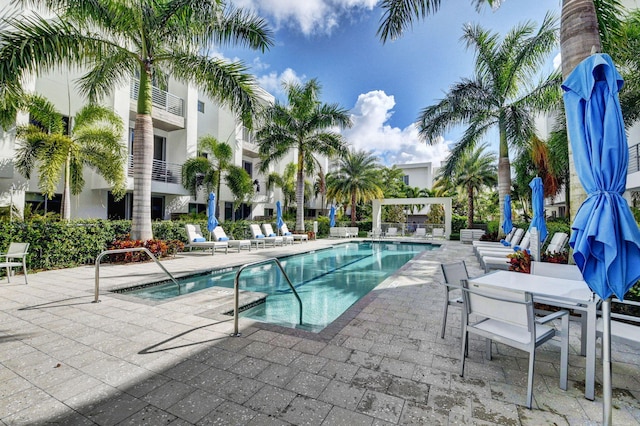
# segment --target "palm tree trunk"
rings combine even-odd
[[[356,226],[356,192],[357,191],[353,190],[351,196],[351,226],[354,227]]]
[[[510,194],[511,184],[511,174],[509,157],[508,152],[508,144],[506,135],[506,131],[503,118],[501,116],[499,126],[500,139],[499,150],[498,179],[499,203],[500,219],[499,223],[501,224],[504,219],[504,200],[506,195]],[[503,232],[499,226],[499,235],[504,235],[504,230]]]
[[[65,161],[64,180],[64,187],[63,191],[62,200],[61,216],[64,221],[70,221],[70,182],[71,166],[70,168],[71,155],[69,152]]]
[[[590,56],[593,50],[600,52],[601,48],[598,23],[593,0],[563,0],[562,9],[560,38],[561,42],[562,72],[565,79],[581,61]],[[586,198],[586,194],[577,176],[575,166],[573,161],[571,144],[569,144],[569,165],[570,175],[568,184],[570,196],[570,202],[567,206],[567,212],[572,222],[579,207]]]
[[[467,226],[468,230],[473,228],[474,208],[474,190],[472,185],[468,185],[467,189],[468,193],[468,211]]]
[[[133,147],[133,173],[134,177],[133,208],[131,239],[145,241],[153,238],[151,222],[151,182],[153,155],[153,125],[151,115],[152,108],[151,103],[152,86],[150,77],[143,69],[140,78],[140,87],[138,97],[138,111],[136,116]]]
[[[297,177],[296,190],[296,201],[297,205],[296,218],[296,232],[304,232],[305,228],[304,227],[304,155],[302,149],[298,148],[298,153]]]

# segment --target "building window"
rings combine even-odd
[[[408,175],[404,175],[402,179],[403,179],[403,183],[406,185],[409,185],[409,177]]]
[[[43,195],[39,193],[35,193],[27,192],[25,195],[25,207],[30,205],[31,212],[43,215],[47,213],[54,213],[61,214],[62,194],[56,194],[50,199]]]
[[[566,217],[566,208],[563,206],[559,206],[558,209],[558,215],[561,217]]]
[[[264,211],[264,216],[269,217],[273,217],[274,215],[274,209],[272,208],[265,208]]]
[[[253,177],[252,173],[253,167],[253,163],[247,161],[243,161],[243,166],[244,170],[248,173],[250,177]]]
[[[194,203],[190,203],[189,202],[188,207],[189,214],[206,214],[206,204]]]
[[[203,113],[205,112],[205,107],[204,102],[198,100],[197,105],[198,112]]]

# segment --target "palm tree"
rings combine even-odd
[[[485,152],[488,148],[488,144],[483,144],[472,151],[466,152],[461,156],[460,160],[457,164],[451,180],[455,185],[465,188],[467,195],[467,228],[471,229],[473,227],[474,217],[475,197],[483,187],[495,185],[497,181],[496,168],[495,164],[496,158],[495,154]]]
[[[336,199],[343,200],[350,199],[351,209],[351,225],[355,227],[356,217],[356,206],[358,202],[367,202],[374,199],[383,197],[383,192],[379,185],[380,179],[380,168],[377,157],[366,151],[361,150],[357,151],[350,151],[338,160],[336,171],[331,173],[327,176],[327,193],[329,197]]]
[[[296,231],[304,232],[304,174],[312,175],[319,165],[314,157],[317,153],[329,158],[346,152],[346,143],[341,135],[329,129],[336,126],[341,128],[350,127],[352,123],[348,112],[336,104],[324,104],[319,101],[321,86],[315,78],[302,85],[294,83],[285,83],[284,87],[287,93],[288,106],[277,102],[266,109],[262,126],[257,133],[257,139],[261,160],[260,169],[263,173],[269,170],[271,164],[278,161],[293,150],[297,156],[296,207]]]
[[[553,109],[559,99],[560,77],[556,72],[533,88],[522,87],[544,62],[557,41],[557,29],[553,18],[547,14],[540,28],[536,31],[532,23],[521,24],[510,31],[501,43],[498,35],[490,33],[479,26],[465,26],[463,38],[468,46],[476,49],[475,78],[465,79],[454,85],[441,101],[422,110],[418,123],[420,136],[429,142],[453,126],[467,125],[461,140],[456,144],[443,168],[444,176],[451,175],[465,152],[473,148],[479,139],[491,129],[497,127],[499,134],[498,186],[500,197],[500,210],[511,187],[511,176],[509,154],[509,146],[521,144],[528,140],[535,131],[535,112]]]
[[[619,0],[562,0],[562,6],[560,40],[563,79],[567,77],[580,62],[591,55],[592,51],[602,51],[601,39],[605,42],[620,33],[620,24],[619,17],[623,15]],[[406,29],[412,27],[414,19],[421,19],[438,11],[442,0],[382,0],[381,6],[385,11],[378,30],[378,34],[383,42],[400,37]],[[569,147],[570,181],[571,206],[579,206],[586,196],[576,174],[571,152]],[[473,0],[473,4],[478,8],[485,3],[493,7],[498,7],[502,0]],[[570,207],[572,218],[577,209]]]
[[[139,74],[139,86],[133,147],[134,177],[134,197],[131,237],[137,239],[152,239],[151,218],[151,177],[153,146],[152,101],[152,82],[168,74],[179,81],[194,83],[209,96],[238,113],[247,126],[251,126],[251,118],[260,100],[260,93],[253,77],[248,74],[243,64],[210,57],[200,53],[207,45],[235,43],[263,51],[272,44],[271,35],[263,20],[242,10],[229,7],[221,0],[133,0],[125,2],[116,0],[51,0],[44,2],[33,0],[17,0],[26,8],[31,5],[47,7],[46,13],[51,19],[27,13],[12,19],[3,32],[3,42],[0,48],[0,90],[6,91],[19,86],[22,77],[52,70],[61,65],[79,66],[88,70],[79,81],[79,91],[94,100],[109,94],[114,87],[129,82],[132,76]]]
[[[288,163],[285,167],[285,171],[281,174],[274,172],[270,173],[267,179],[266,185],[268,190],[273,190],[274,186],[281,189],[283,196],[283,207],[286,212],[291,204],[295,203],[296,191],[295,193],[296,184],[297,167],[295,163]]]
[[[54,104],[41,97],[29,96],[27,102],[32,124],[17,127],[18,146],[16,150],[16,169],[29,180],[34,169],[38,171],[39,179],[39,190],[51,200],[62,175],[63,189],[61,217],[65,220],[70,220],[70,194],[76,195],[80,193],[85,183],[83,174],[84,166],[88,166],[102,176],[112,187],[112,192],[116,200],[121,199],[126,191],[126,177],[125,173],[126,155],[125,147],[121,142],[124,126],[120,117],[111,110],[94,104],[88,105],[79,110],[74,119],[69,134],[65,134],[63,116],[55,110]]]
[[[208,158],[201,156],[188,159],[182,166],[182,186],[195,196],[199,187],[204,186],[208,192],[215,190],[217,195],[216,200],[217,201],[216,212],[220,213],[220,193],[222,177],[222,173],[227,170],[233,158],[233,148],[227,143],[218,141],[215,137],[209,135],[201,138],[198,143],[198,151],[201,153],[208,153]]]
[[[431,196],[431,191],[425,188],[413,187],[408,186],[405,190],[405,194],[406,198],[425,198]],[[412,214],[417,210],[419,210],[425,207],[425,205],[410,205],[409,208]]]
[[[232,217],[235,222],[236,211],[241,204],[250,202],[254,195],[255,191],[251,177],[244,168],[230,164],[227,174],[225,176],[225,181],[234,198],[233,203],[233,212]]]

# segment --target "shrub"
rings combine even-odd
[[[107,249],[111,250],[133,248],[143,247],[148,249],[156,258],[162,258],[181,250],[184,248],[184,242],[177,240],[166,241],[157,239],[148,240],[146,241],[125,239],[123,240],[114,240]],[[109,256],[109,261],[114,262],[140,262],[150,260],[146,254],[142,252],[129,252],[125,253],[114,254]]]
[[[568,264],[569,256],[568,251],[563,251],[561,252],[555,252],[550,254],[545,252],[541,254],[541,261],[544,262],[564,264]]]

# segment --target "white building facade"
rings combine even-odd
[[[256,192],[252,202],[242,206],[236,213],[236,217],[249,219],[273,215],[276,201],[282,199],[281,191],[276,188],[270,191],[266,187],[266,176],[259,173],[259,156],[253,133],[244,128],[235,115],[198,91],[195,86],[169,79],[166,88],[153,87],[154,155],[152,177],[152,220],[170,219],[181,213],[205,212],[207,195],[203,190],[194,198],[182,187],[181,166],[188,158],[196,157],[199,137],[211,136],[233,147],[233,164],[244,168],[252,178]],[[82,193],[71,198],[71,218],[131,219],[133,186],[131,150],[135,128],[136,104],[138,80],[133,77],[128,84],[114,88],[110,96],[100,102],[105,106],[111,108],[122,118],[126,128],[121,140],[129,149],[128,173],[127,194],[123,200],[117,202],[113,199],[108,184],[98,175],[89,169],[84,170],[86,183]],[[45,200],[38,188],[37,173],[33,172],[30,180],[19,174],[14,166],[16,136],[15,127],[4,132],[0,129],[0,206],[14,205],[22,212],[26,203],[35,209],[59,212],[62,190],[61,180],[53,200]],[[87,103],[74,88],[74,82],[81,74],[61,71],[40,76],[27,83],[25,89],[43,96],[53,103],[61,114],[73,120],[74,114]],[[221,221],[232,219],[233,198],[223,181],[219,198],[222,211],[217,213]],[[296,160],[298,154],[293,151],[269,172],[283,173],[285,165]],[[304,205],[313,213],[321,209],[319,196],[318,201],[311,199]],[[28,124],[29,115],[19,114],[17,124]],[[321,163],[326,171],[327,163],[325,158]]]

